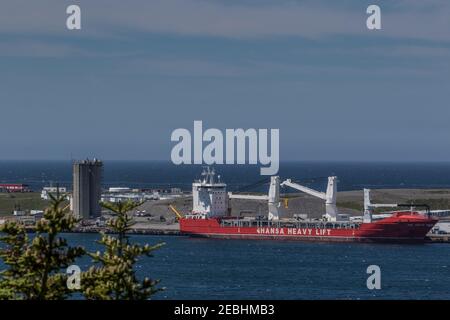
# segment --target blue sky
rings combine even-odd
[[[188,0],[109,1],[3,0],[0,6],[0,159],[62,159],[94,157],[105,159],[169,159],[172,146],[170,135],[175,128],[192,128],[193,120],[202,120],[205,128],[280,128],[280,160],[323,160],[450,161],[450,2],[445,0],[420,1],[416,0],[380,1]],[[80,5],[82,12],[82,31],[68,31],[65,27],[65,7],[74,3]],[[379,4],[382,11],[382,31],[368,31],[365,26],[368,4]]]

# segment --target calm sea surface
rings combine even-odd
[[[339,179],[338,190],[352,190],[366,188],[450,188],[450,163],[383,163],[309,162],[286,162],[280,164],[279,175],[283,178],[291,178],[295,180],[300,180],[312,187],[321,188],[326,188],[326,176],[337,175]],[[199,178],[202,169],[200,165],[184,166],[176,166],[168,162],[142,161],[104,161],[103,183],[104,187],[117,186],[125,186],[143,188],[171,186],[189,190],[193,180]],[[0,183],[25,183],[30,185],[32,189],[38,190],[46,185],[58,183],[62,186],[71,187],[72,181],[71,161],[0,161]],[[259,181],[263,178],[259,174],[259,166],[241,165],[232,166],[220,165],[215,167],[217,172],[228,185],[231,190]]]
[[[152,244],[166,242],[165,246],[155,252],[153,257],[145,258],[137,264],[138,274],[161,280],[161,285],[167,289],[157,294],[154,299],[450,299],[450,245],[444,244],[406,245],[338,244],[267,241],[201,239],[197,238],[170,236],[132,236],[133,241]],[[381,269],[381,290],[369,290],[365,284],[368,276],[366,272],[368,265],[378,265]],[[93,251],[98,249],[95,241],[99,236],[90,234],[70,234],[66,237],[73,243],[80,244]],[[83,259],[79,263],[81,268],[85,270],[90,259]]]

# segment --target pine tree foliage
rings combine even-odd
[[[7,222],[0,227],[0,232],[4,233],[0,240],[5,244],[0,251],[0,257],[7,266],[9,266],[9,269],[5,270],[0,273],[0,299],[10,299],[19,298],[20,294],[19,293],[20,289],[25,287],[27,281],[21,276],[29,271],[23,269],[23,264],[19,262],[23,256],[26,249],[26,246],[29,240],[24,227],[14,222]]]
[[[148,245],[142,245],[135,243],[131,243],[127,232],[130,231],[133,224],[133,220],[128,213],[140,205],[140,203],[129,202],[107,203],[101,203],[102,207],[111,211],[116,216],[108,222],[108,226],[114,235],[110,235],[103,233],[101,239],[98,243],[104,247],[104,252],[89,253],[95,264],[87,271],[82,274],[82,292],[87,299],[115,300],[145,300],[150,298],[154,294],[162,289],[157,286],[160,281],[147,278],[140,282],[133,267],[140,257],[150,256],[154,250],[165,244],[163,243],[152,246]]]
[[[70,247],[65,239],[59,236],[63,232],[70,232],[78,221],[62,207],[65,201],[64,197],[50,195],[51,199],[51,206],[44,211],[43,219],[37,222],[34,237],[27,236],[25,227],[17,222],[7,222],[0,227],[2,235],[0,239],[4,244],[0,249],[0,257],[8,268],[0,273],[0,299],[19,299],[42,300],[65,299],[72,293],[67,286],[67,276],[63,270],[86,252],[80,247]]]

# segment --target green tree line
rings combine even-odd
[[[108,203],[101,203],[102,207],[111,211],[115,216],[106,223],[112,234],[102,233],[98,244],[103,248],[102,252],[88,252],[81,246],[70,246],[67,240],[60,233],[71,232],[79,221],[63,207],[64,203],[63,197],[57,196],[51,196],[51,204],[44,212],[43,218],[36,223],[35,236],[30,238],[23,224],[13,221],[9,221],[0,226],[0,257],[6,268],[0,272],[0,299],[19,300],[56,300],[67,299],[76,293],[86,299],[103,300],[149,300],[153,294],[163,289],[159,287],[159,281],[146,278],[139,280],[133,267],[140,258],[151,256],[152,252],[163,245],[163,243],[152,246],[133,243],[129,240],[128,232],[133,224],[132,219],[127,213],[141,204],[130,202]],[[76,259],[86,255],[92,258],[92,264],[88,269],[80,274],[78,282],[66,273],[66,269],[75,263]]]

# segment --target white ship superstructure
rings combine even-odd
[[[227,215],[228,205],[228,200],[225,183],[220,182],[220,175],[217,181],[215,181],[215,173],[214,169],[211,170],[208,166],[202,173],[202,179],[196,181],[192,184],[193,206],[192,214],[200,218],[221,217]]]

